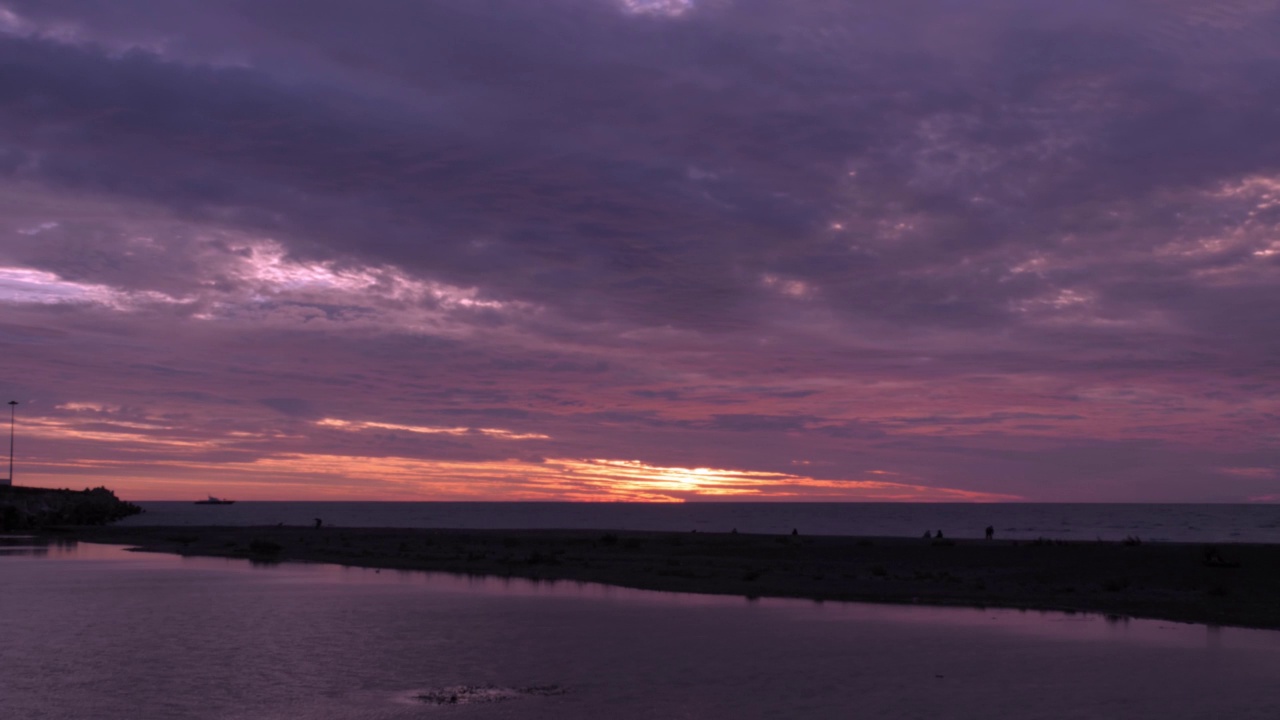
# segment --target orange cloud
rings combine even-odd
[[[23,421],[22,432],[24,436],[56,440],[84,440],[116,444],[135,445],[151,448],[158,446],[191,449],[207,449],[216,447],[221,443],[216,439],[200,439],[154,434],[158,431],[169,431],[175,428],[153,424],[95,418],[86,428],[86,423],[65,421],[45,418],[30,418]]]
[[[551,439],[548,435],[536,433],[520,433],[494,428],[445,427],[425,426],[418,426],[366,421],[348,421],[332,418],[325,418],[316,422],[319,426],[350,431],[358,431],[368,429],[379,429],[394,430],[422,434],[437,434],[458,435],[477,434],[492,438],[510,440]]]
[[[1274,468],[1266,467],[1224,467],[1217,469],[1219,473],[1242,478],[1255,479],[1270,479],[1276,477],[1278,471]]]

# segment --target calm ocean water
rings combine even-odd
[[[0,543],[0,718],[55,720],[397,720],[431,718],[559,720],[914,718],[978,719],[1275,720],[1280,714],[1280,633],[1052,613],[747,599],[635,591],[587,584],[484,579],[303,564],[255,566],[246,561],[131,553],[107,545],[24,547],[21,538]],[[440,706],[414,699],[425,693],[463,701]],[[463,702],[505,696],[502,702]],[[464,686],[487,688],[468,696]]]
[[[660,504],[612,503],[242,502],[227,506],[196,505],[189,502],[142,502],[145,514],[126,520],[124,524],[171,525],[309,525],[318,517],[331,526],[526,529],[598,529],[727,532],[735,528],[744,533],[781,534],[797,529],[803,534],[919,537],[925,531],[941,530],[950,537],[981,537],[986,526],[995,526],[997,537],[1029,539],[1040,537],[1072,540],[1117,540],[1132,536],[1155,541],[1280,543],[1280,505],[1176,504],[918,504],[896,503],[706,503]]]

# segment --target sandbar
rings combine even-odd
[[[1036,609],[1280,630],[1280,545],[1078,541],[893,538],[829,536],[566,530],[499,530],[270,527],[185,527],[108,526],[58,530],[56,534],[84,541],[127,545],[143,551],[240,558],[258,562],[309,562],[556,581],[575,581],[671,592],[848,601]]]

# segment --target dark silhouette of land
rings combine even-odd
[[[5,485],[0,487],[0,532],[37,530],[56,525],[96,525],[108,523],[143,511],[139,506],[119,500],[112,491],[102,487],[80,491]]]
[[[1280,545],[1229,544],[1212,547],[1194,544],[1141,542],[1137,537],[1120,542],[1089,542],[890,538],[657,532],[460,530],[272,527],[110,527],[73,529],[70,535],[81,540],[130,545],[146,551],[252,559],[259,562],[300,561],[533,579],[581,581],[664,591],[838,600],[998,607],[1075,611],[1200,623],[1280,629]]]

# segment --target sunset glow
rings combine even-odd
[[[513,460],[474,462],[426,461],[402,457],[362,457],[310,454],[288,454],[214,466],[177,459],[153,463],[149,472],[171,479],[194,474],[201,480],[158,479],[130,474],[130,460],[39,463],[30,472],[41,479],[107,472],[121,473],[141,497],[164,497],[165,488],[184,487],[197,494],[212,486],[232,490],[243,499],[276,500],[302,494],[318,499],[351,499],[372,495],[382,499],[489,500],[497,496],[510,500],[568,500],[586,502],[682,502],[694,500],[789,500],[943,502],[1000,502],[1020,499],[1013,496],[925,486],[879,479],[827,480],[791,474],[705,468],[666,468],[625,460],[551,458],[540,462]]]

